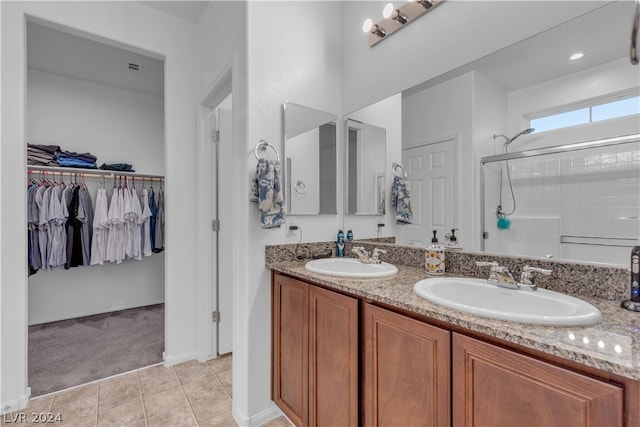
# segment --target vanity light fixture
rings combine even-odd
[[[402,15],[399,9],[397,9],[391,14],[392,19],[398,22],[403,25],[407,23],[408,20],[407,20],[406,16]]]
[[[370,18],[364,21],[362,28],[365,33],[369,33],[369,44],[371,47],[421,16],[431,11],[447,0],[414,0],[412,1],[407,1],[399,7],[395,7],[393,3],[387,3],[383,9],[383,20],[375,24]]]
[[[427,9],[431,8],[433,5],[433,1],[431,0],[417,0],[416,3],[421,5],[422,6]]]

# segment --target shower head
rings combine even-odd
[[[526,129],[517,134],[507,141],[506,144],[509,144],[519,137],[523,135],[529,134],[533,132],[534,132],[535,129],[533,128],[529,128],[527,129]]]
[[[529,134],[535,131],[535,129],[533,128],[528,128],[524,130],[515,135],[511,138],[506,137],[508,136],[503,135],[499,135],[493,134],[494,141],[497,137],[501,137],[505,139],[505,143],[504,144],[505,148],[516,139],[521,136],[524,135]]]

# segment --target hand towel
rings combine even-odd
[[[394,176],[392,187],[392,198],[391,203],[396,209],[396,213],[395,217],[398,224],[412,224],[412,213],[410,195],[406,179],[396,176]]]
[[[281,185],[280,164],[278,160],[274,161],[263,159],[259,159],[257,164],[255,180],[253,178],[250,201],[258,203],[258,207],[260,214],[260,219],[262,227],[267,229],[280,227],[285,222],[285,208]]]

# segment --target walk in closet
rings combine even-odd
[[[25,151],[29,145],[61,147],[50,162],[39,151],[28,148],[28,189],[32,185],[68,188],[70,204],[73,187],[90,196],[92,211],[98,213],[102,202],[109,208],[119,190],[131,205],[138,205],[138,214],[124,213],[125,218],[134,215],[128,234],[139,237],[137,249],[132,242],[119,256],[92,263],[87,238],[95,239],[96,229],[76,240],[85,253],[74,251],[75,262],[47,262],[39,268],[31,268],[28,284],[29,353],[29,382],[33,397],[162,361],[164,346],[165,256],[163,251],[164,243],[156,239],[145,249],[145,239],[156,232],[155,223],[142,226],[146,202],[158,223],[164,224],[160,196],[164,204],[165,133],[164,90],[164,60],[150,53],[44,22],[36,21],[27,23],[27,86]],[[91,340],[107,330],[109,340],[98,338],[93,345]],[[89,163],[76,163],[74,153]],[[63,190],[58,190],[58,200],[64,203]],[[144,347],[144,340],[153,341],[151,348]],[[159,227],[157,234],[162,241],[164,229]],[[64,160],[65,152],[71,154],[72,160]],[[106,229],[99,239],[108,239]],[[30,267],[33,247],[30,239]],[[155,196],[149,205],[151,191]]]

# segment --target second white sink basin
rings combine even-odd
[[[380,277],[390,276],[395,274],[399,271],[394,265],[384,262],[380,264],[365,264],[354,258],[340,258],[331,258],[319,259],[310,261],[305,264],[305,269],[314,273],[334,276],[359,278]]]
[[[414,286],[414,292],[419,296],[429,301],[457,310],[485,317],[532,324],[563,326],[582,326],[598,324],[602,321],[602,315],[596,307],[585,301],[563,294],[543,289],[533,291],[526,289],[515,290],[503,288],[489,282],[485,279],[479,279],[455,277],[442,277],[425,279],[417,282]]]

